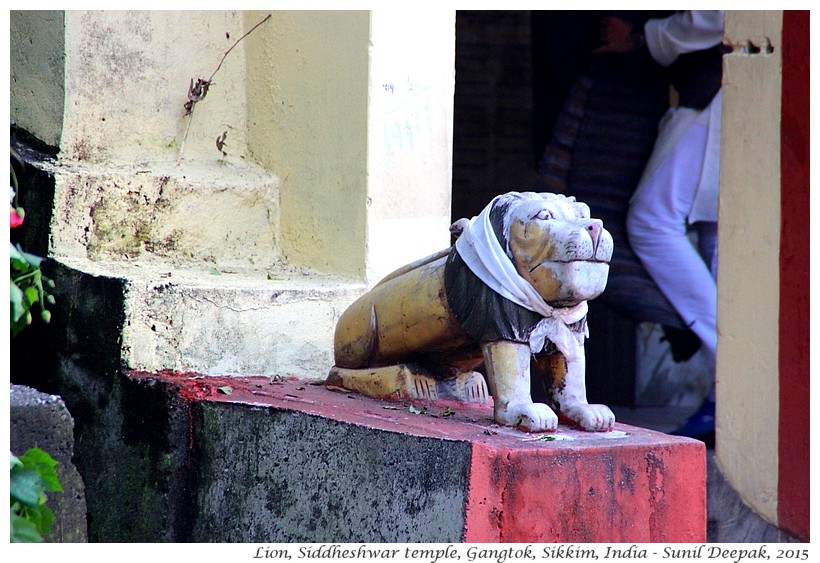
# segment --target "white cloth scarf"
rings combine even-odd
[[[567,359],[577,358],[582,352],[581,343],[567,325],[577,322],[587,314],[588,307],[586,300],[571,308],[555,308],[548,305],[534,287],[518,273],[506,250],[501,246],[490,221],[490,211],[497,202],[507,199],[537,197],[544,197],[538,194],[522,194],[513,192],[495,197],[478,216],[472,218],[463,232],[456,241],[456,247],[461,257],[473,273],[499,295],[527,309],[543,316],[542,320],[538,322],[529,335],[529,345],[533,354],[542,351],[548,338]]]

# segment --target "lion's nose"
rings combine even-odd
[[[593,219],[595,220],[590,220],[586,227],[586,231],[587,230],[591,238],[593,246],[593,256],[597,255],[597,251],[603,226],[602,221],[598,219]]]

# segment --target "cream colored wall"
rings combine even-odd
[[[46,27],[58,39],[41,42],[53,51],[64,44],[65,92],[42,90],[28,100],[14,88],[16,101],[34,101],[11,112],[23,125],[59,146],[64,167],[59,173],[52,247],[56,256],[82,256],[94,260],[158,260],[180,265],[274,269],[281,263],[373,283],[391,270],[448,246],[451,185],[455,12],[388,11],[276,11],[224,59],[207,94],[188,117],[183,109],[191,79],[211,77],[228,49],[269,12],[198,11],[66,11],[65,24]],[[34,59],[13,66],[34,85],[47,82],[49,74],[63,75],[62,68],[44,72]],[[16,36],[22,41],[45,18],[63,18],[59,11],[36,18],[17,14]],[[52,62],[60,59],[36,44],[21,51]],[[226,156],[217,149],[215,139],[227,132]]]
[[[62,129],[64,90],[64,13],[60,11],[10,11],[10,106],[11,122],[35,135],[44,142],[55,147],[59,145]],[[30,49],[30,45],[38,45],[38,49]]]
[[[64,51],[65,89],[58,91],[31,87],[58,115],[31,125],[37,135],[50,135],[61,148],[59,165],[51,169],[56,182],[50,256],[80,272],[126,280],[127,292],[122,340],[123,366],[151,371],[169,369],[215,375],[274,374],[321,378],[331,366],[335,320],[353,299],[388,270],[448,245],[455,12],[422,15],[389,12],[277,11],[225,57],[206,96],[187,117],[183,109],[191,79],[210,78],[229,48],[269,12],[213,11],[69,11],[49,24],[47,41],[25,44],[26,57],[13,69],[45,83],[58,71],[36,63],[55,51]],[[32,103],[11,109],[22,124],[34,112]],[[217,149],[215,139],[227,131],[226,156]]]
[[[723,109],[719,227],[717,402],[717,461],[725,476],[746,502],[769,522],[777,523],[778,433],[778,379],[780,200],[780,80],[781,11],[730,11],[726,17],[726,38],[736,49],[724,58]],[[773,53],[748,54],[743,51],[749,41],[758,46],[774,45]]]
[[[207,96],[195,106],[192,116],[186,116],[184,107],[191,79],[211,77],[228,49],[245,31],[242,13],[222,11],[66,11],[65,16],[65,95],[58,100],[62,109],[61,166],[55,173],[57,183],[51,245],[55,257],[87,258],[93,261],[160,262],[169,266],[207,270],[254,269],[263,272],[275,270],[281,258],[279,247],[279,179],[253,162],[247,150],[248,113],[245,79],[247,65],[243,45],[231,51],[215,75]],[[226,156],[217,149],[215,139],[227,131]]]

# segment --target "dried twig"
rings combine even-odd
[[[216,146],[218,150],[222,153],[223,157],[228,155],[224,148],[226,144],[227,131],[224,131],[221,136],[216,138]]]
[[[186,112],[185,114],[189,119],[179,152],[178,161],[181,159],[183,150],[186,142],[196,103],[205,98],[216,74],[220,69],[228,55],[240,42],[272,17],[272,13],[268,15],[257,23],[248,31],[235,41],[231,47],[224,53],[222,58],[216,68],[207,80],[200,78],[195,81],[191,79],[187,96],[188,100],[184,105]]]
[[[257,29],[260,26],[268,21],[272,16],[272,14],[268,14],[267,16],[256,24],[247,32],[236,41],[224,54],[222,59],[217,67],[210,77],[207,82],[210,83],[215,75],[221,67],[224,61],[227,56],[236,45],[251,33]]]

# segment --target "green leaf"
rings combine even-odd
[[[34,508],[26,507],[23,510],[22,516],[26,518],[34,524],[39,533],[45,536],[50,532],[54,516],[53,512],[49,507],[44,504]]]
[[[14,168],[13,164],[10,164],[10,172],[12,185],[11,188],[13,191],[12,200],[16,197],[16,193],[19,188],[18,180]],[[12,156],[16,155],[15,150],[14,152],[12,148]]]
[[[228,395],[232,394],[233,390],[234,389],[230,386],[220,386],[222,387],[218,387],[218,392],[219,391],[227,395]]]
[[[12,509],[10,518],[11,530],[10,543],[38,543],[44,541],[35,524],[23,517],[17,514]]]
[[[24,257],[20,250],[12,243],[10,243],[10,256],[11,260],[16,260],[22,262],[26,262]]]
[[[24,290],[25,298],[29,305],[33,305],[39,301],[39,294],[36,287],[30,286]]]
[[[408,410],[409,410],[409,412],[413,414],[422,415],[426,414],[426,408],[422,410],[419,410],[415,408],[415,407],[411,405]]]
[[[16,467],[11,470],[10,479],[10,493],[11,499],[19,501],[22,504],[30,506],[38,506],[44,498],[45,483],[37,470],[30,467]]]
[[[36,469],[44,481],[47,490],[57,492],[62,492],[63,490],[60,484],[56,470],[58,463],[52,456],[43,450],[35,447],[28,450],[18,459],[28,468],[30,467]]]
[[[39,268],[44,259],[42,257],[22,251],[18,244],[18,249],[24,258],[26,262],[35,267],[35,268]]]
[[[12,322],[17,322],[25,315],[27,308],[24,303],[25,295],[23,291],[11,280],[10,286],[11,316]]]

